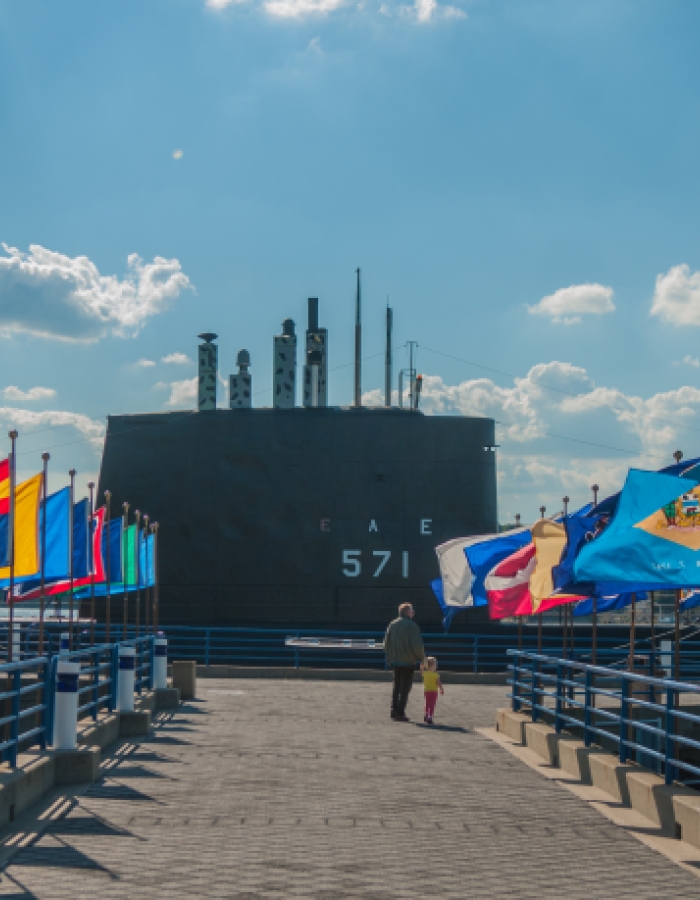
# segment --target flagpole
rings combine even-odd
[[[636,593],[632,592],[631,596],[632,600],[630,610],[630,648],[629,671],[634,674],[635,639],[636,613]]]
[[[123,504],[123,531],[124,535],[122,557],[123,604],[123,640],[127,641],[128,619],[128,605],[127,582],[128,554],[128,546],[126,542],[126,536],[128,532],[128,519],[129,503],[125,501]]]
[[[69,648],[72,652],[73,646],[73,622],[74,606],[73,587],[74,575],[73,560],[74,538],[73,534],[74,522],[74,505],[75,481],[76,469],[69,470],[70,481],[69,504],[69,580],[70,584],[69,607]]]
[[[567,647],[569,607],[569,604],[563,604],[563,623],[562,632],[563,654],[564,658],[567,659]],[[570,499],[567,495],[562,498],[564,518],[568,517],[568,506]]]
[[[106,593],[105,620],[105,642],[110,643],[111,592],[110,580],[111,542],[110,513],[110,506],[111,492],[107,489],[104,493],[106,510],[105,514],[106,520]]]
[[[542,632],[543,628],[543,620],[541,611],[538,615],[538,653],[542,654],[542,648],[543,636]],[[547,508],[543,505],[540,509],[541,519],[543,519]]]
[[[681,590],[676,590],[675,595],[675,619],[674,664],[674,680],[678,681],[680,677],[680,614]]]
[[[592,621],[591,654],[591,660],[593,665],[596,665],[597,659],[597,596],[594,595],[592,599]],[[599,489],[599,485],[595,484],[591,488],[593,495],[593,508],[597,507],[597,497]]]
[[[18,435],[17,430],[10,430],[9,435],[11,442],[9,497],[9,504],[8,527],[10,580],[9,595],[9,625],[7,645],[7,656],[8,662],[13,662],[13,637],[14,615],[14,570],[15,548],[15,499],[16,477],[16,442]]]
[[[95,524],[93,519],[94,515],[94,490],[95,484],[92,481],[88,483],[90,497],[89,501],[90,505],[90,548],[92,552],[92,564],[90,568],[90,580],[91,584],[90,603],[90,616],[91,620],[90,641],[91,646],[94,646],[95,632],[95,596],[94,591],[95,581],[94,577],[96,561],[94,548],[95,546],[95,539],[93,533],[93,528]],[[98,547],[98,551],[101,551],[101,547]]]
[[[155,522],[150,526],[154,536],[153,545],[153,570],[154,574],[153,595],[153,610],[152,615],[153,633],[156,634],[159,622],[159,589],[158,566],[158,535],[159,523]]]
[[[47,497],[48,467],[48,462],[51,455],[47,452],[42,453],[43,469],[42,491],[43,499],[43,510],[41,534],[41,589],[39,623],[38,646],[38,655],[43,656],[44,636],[45,602],[45,566],[46,544],[46,523],[47,513],[46,509]]]
[[[138,639],[140,630],[140,522],[141,514],[139,510],[135,510],[134,516],[136,525],[135,532],[135,554],[136,576],[136,598],[135,621],[135,635]]]
[[[148,574],[149,570],[148,561],[148,546],[149,524],[149,515],[143,514],[145,542],[145,566],[146,570],[145,575],[144,617],[144,625],[145,633],[148,635],[150,618],[150,591]]]

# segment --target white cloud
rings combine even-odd
[[[56,392],[54,389],[42,387],[34,387],[25,392],[15,386],[9,386],[1,391],[5,399],[15,402],[21,402],[50,399],[56,396]]]
[[[206,0],[206,7],[216,10],[222,10],[230,6],[237,5],[243,2],[246,2],[246,0]]]
[[[673,267],[665,274],[657,275],[655,290],[650,314],[659,316],[663,320],[675,325],[700,325],[700,272],[691,272],[688,265],[684,264]]]
[[[155,361],[148,359],[142,358],[135,364],[139,367],[146,368],[155,367],[156,363]]]
[[[681,362],[686,365],[696,368],[700,368],[700,358],[694,357],[688,354],[684,356]],[[678,365],[681,364],[677,362],[674,364]]]
[[[538,303],[527,308],[530,314],[547,316],[554,322],[566,324],[580,323],[582,315],[601,315],[613,312],[615,308],[612,298],[613,289],[596,283],[590,284],[573,285],[557,290],[554,294],[546,296]]]
[[[585,369],[566,363],[554,361],[536,365],[523,377],[501,387],[486,377],[448,385],[438,376],[424,375],[420,408],[427,414],[485,416],[497,419],[500,521],[511,521],[516,512],[522,513],[524,521],[534,519],[542,502],[551,513],[560,509],[562,495],[569,494],[573,506],[589,501],[591,484],[599,483],[602,497],[619,489],[630,466],[655,469],[673,463],[672,452],[680,447],[688,458],[700,456],[700,389],[690,386],[642,397],[611,388],[595,385]],[[383,390],[365,393],[362,401],[368,405],[384,405]]]
[[[19,432],[18,449],[18,454],[23,454],[22,443],[25,438],[29,439],[34,431],[40,430],[45,431],[49,428],[68,427],[73,429],[97,449],[101,448],[105,432],[105,424],[81,414],[63,411],[48,411],[38,412],[8,407],[0,407],[0,427],[7,429],[14,427]],[[48,440],[46,444],[50,444],[54,441]]]
[[[193,360],[191,359],[185,354],[181,352],[173,352],[161,358],[161,362],[166,364],[187,365],[193,364]]]
[[[399,6],[397,10],[400,16],[418,23],[426,23],[433,22],[439,19],[467,19],[467,14],[457,7],[439,5],[436,0],[414,0],[414,6]],[[383,4],[379,11],[383,15],[391,15],[391,8]]]
[[[159,388],[167,388],[170,392],[169,398],[164,405],[174,407],[185,407],[194,410],[197,406],[197,399],[198,377],[195,376],[189,379],[180,380],[167,383],[160,382],[154,387]]]
[[[267,14],[276,18],[300,19],[308,16],[323,15],[336,10],[344,5],[345,0],[265,0],[263,7]]]
[[[72,257],[31,244],[28,254],[2,243],[6,256],[0,256],[0,329],[6,333],[21,332],[68,341],[93,342],[109,334],[125,337],[136,334],[148,318],[159,313],[184,290],[191,287],[189,279],[182,271],[178,260],[155,257],[152,263],[145,263],[134,253],[127,258],[127,273],[123,281],[114,275],[103,276],[92,261],[84,256]]]
[[[184,151],[180,149],[173,150],[172,157],[174,160],[178,160],[182,159],[184,155]]]

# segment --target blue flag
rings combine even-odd
[[[121,548],[123,524],[123,518],[118,518],[110,521],[103,531],[102,542],[102,549],[104,561],[105,577],[109,572],[109,580],[110,584],[119,584],[122,580],[122,553]],[[107,545],[109,545],[109,564],[107,554]]]
[[[596,611],[598,614],[622,609],[632,604],[633,593],[629,592],[619,594],[609,597],[602,596],[597,598],[596,603]],[[593,598],[589,597],[574,606],[573,616],[588,616],[593,614]],[[641,595],[637,595],[637,600],[646,599],[646,594]]]
[[[605,530],[581,549],[574,565],[575,582],[614,583],[618,585],[642,585],[649,590],[700,586],[700,491],[695,469],[691,478],[631,469],[629,473],[612,520]]]
[[[89,528],[89,502],[86,498],[73,505],[73,579],[80,579],[88,577],[90,573]]]

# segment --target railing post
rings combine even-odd
[[[18,751],[19,735],[19,722],[20,704],[21,696],[20,692],[21,688],[21,669],[17,668],[12,674],[13,693],[12,700],[12,706],[11,739],[14,742],[10,748],[9,759],[12,768],[16,768]]]
[[[562,704],[561,698],[562,684],[562,666],[561,662],[557,663],[556,685],[555,692],[556,692],[555,703],[555,722],[554,720],[555,733],[560,733],[562,729],[560,716]]]
[[[621,763],[625,763],[628,759],[627,736],[629,709],[629,681],[621,674],[622,681],[621,686],[620,716],[619,731],[619,759]]]
[[[517,655],[513,655],[513,679],[512,708],[513,712],[519,712],[521,708],[521,702],[519,692],[520,683],[519,678],[520,668],[518,664],[521,658]]]
[[[45,697],[44,702],[44,739],[47,744],[51,744],[53,739],[53,726],[55,715],[55,675],[56,657],[49,656],[45,665],[44,690]]]
[[[671,785],[675,778],[675,766],[672,764],[676,754],[676,748],[675,741],[671,738],[675,736],[675,717],[672,711],[675,707],[675,698],[673,689],[667,688],[667,693],[665,709],[665,785]],[[673,728],[670,726],[673,720]]]
[[[152,635],[149,640],[149,673],[148,686],[149,690],[153,690],[155,686],[154,672],[155,668],[155,643],[156,639],[154,635]]]
[[[478,673],[478,664],[479,642],[479,637],[477,634],[474,638],[473,657],[473,673],[476,674]]]
[[[110,648],[110,673],[109,713],[114,712],[117,706],[118,676],[118,644],[112,644]]]
[[[585,747],[590,747],[591,743],[591,735],[590,731],[591,721],[591,693],[592,679],[590,670],[586,668],[585,675],[584,715],[584,725],[583,734]],[[573,680],[570,674],[569,680]]]
[[[99,671],[100,667],[99,656],[100,658],[99,650],[91,654],[92,664],[94,669],[93,676],[93,680],[92,701],[93,699],[92,716],[93,720],[96,721],[98,717],[99,699]]]
[[[539,660],[533,658],[532,663],[532,673],[531,696],[531,717],[533,722],[536,722],[538,717],[538,711],[536,707],[538,698],[537,693],[537,686],[539,671]]]

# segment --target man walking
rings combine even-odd
[[[393,669],[393,688],[391,717],[398,721],[409,721],[405,714],[406,705],[412,685],[416,662],[423,666],[425,655],[420,628],[413,620],[414,612],[411,603],[404,603],[398,607],[399,617],[390,623],[387,629],[384,644],[387,665]]]

